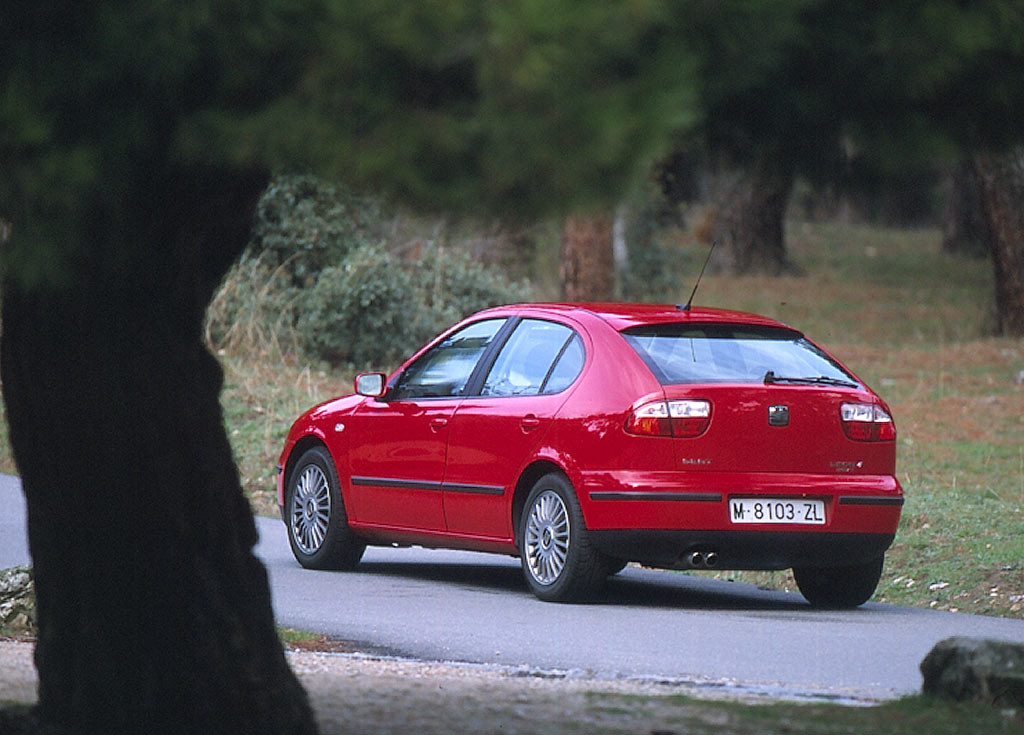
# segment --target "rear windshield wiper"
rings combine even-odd
[[[772,370],[768,370],[764,377],[764,384],[782,383],[810,385],[827,385],[854,388],[859,387],[858,384],[845,380],[823,376],[811,377],[798,377],[778,376]]]

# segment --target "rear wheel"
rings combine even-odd
[[[303,567],[314,569],[329,569],[350,570],[357,565],[365,549],[365,544],[354,535],[348,525],[336,470],[327,450],[321,447],[312,447],[300,457],[289,477],[285,502],[285,517],[290,545],[295,557]]]
[[[801,593],[812,606],[824,608],[853,608],[865,603],[874,593],[880,579],[885,557],[878,558],[859,565],[817,568],[813,567],[793,568],[794,577]]]
[[[557,473],[551,473],[540,478],[533,487],[526,501],[520,525],[519,547],[526,582],[531,591],[539,598],[546,601],[563,602],[581,601],[591,596],[599,589],[607,574],[607,559],[591,545],[575,493],[567,478]]]

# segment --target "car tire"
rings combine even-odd
[[[884,558],[880,557],[859,565],[830,567],[799,567],[793,569],[794,578],[801,593],[813,607],[837,609],[857,607],[868,601],[875,591],[881,576]]]
[[[349,528],[336,469],[327,449],[318,446],[309,449],[301,456],[288,477],[285,504],[285,517],[290,545],[294,556],[303,567],[313,569],[351,570],[357,565],[365,549],[365,544]]]
[[[573,487],[566,477],[559,473],[548,473],[536,482],[527,498],[519,527],[519,548],[525,580],[530,590],[541,600],[555,602],[579,602],[591,598],[602,585],[607,575],[607,559],[592,546]]]

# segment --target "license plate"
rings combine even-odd
[[[825,525],[824,500],[792,500],[765,498],[734,498],[729,501],[730,515],[731,522],[735,524],[776,524]]]

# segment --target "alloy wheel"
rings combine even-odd
[[[550,585],[558,580],[565,566],[568,554],[570,541],[570,528],[568,512],[562,498],[553,490],[545,490],[535,500],[529,511],[525,532],[526,557],[529,570],[532,576],[542,585]]]
[[[302,471],[296,482],[292,498],[290,513],[292,534],[297,547],[305,554],[311,555],[317,552],[323,543],[329,528],[331,507],[330,484],[323,470],[315,465],[308,465]]]

